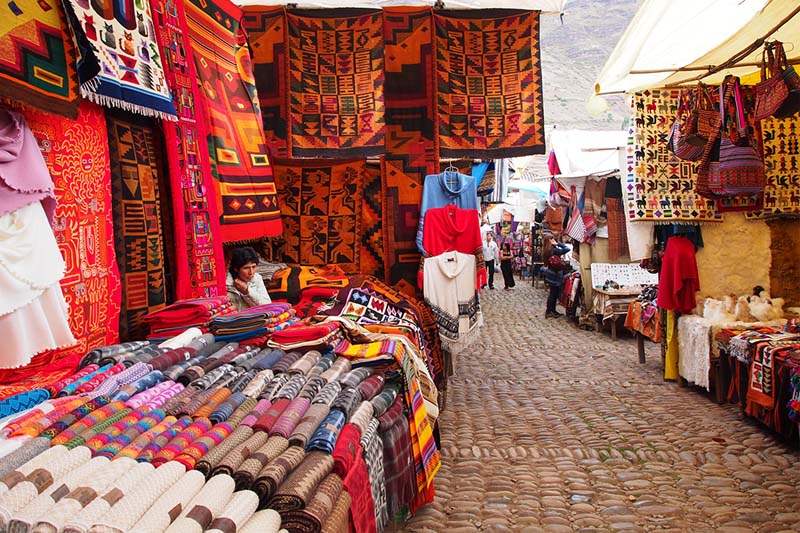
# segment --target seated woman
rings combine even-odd
[[[228,295],[231,301],[239,311],[253,306],[272,303],[261,276],[255,272],[259,261],[259,257],[256,251],[251,247],[238,247],[233,252],[226,281]]]

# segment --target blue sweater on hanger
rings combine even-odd
[[[446,171],[438,174],[429,175],[425,176],[421,209],[416,241],[419,250],[424,256],[428,255],[424,249],[422,240],[425,214],[428,209],[444,207],[450,204],[454,204],[458,207],[464,209],[476,209],[476,215],[480,217],[476,183],[474,177],[454,171]]]

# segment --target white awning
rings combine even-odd
[[[596,80],[595,92],[599,94],[630,92],[642,89],[692,83],[715,67],[723,64],[763,38],[775,28],[781,26],[766,38],[787,43],[785,48],[790,61],[800,59],[800,3],[795,0],[644,0]],[[723,69],[702,79],[705,83],[718,83],[728,74],[744,76],[758,70],[757,64],[761,59],[761,47],[757,46],[737,63],[741,66]]]
[[[581,130],[563,130],[555,129],[550,135],[550,145],[556,156],[562,176],[575,177],[604,173],[618,169],[619,162],[618,149],[627,146],[627,132],[619,130],[603,130],[599,131]]]
[[[233,0],[239,5],[278,5],[293,4],[299,8],[379,8],[395,6],[433,6],[436,0],[364,0],[360,1],[350,0],[294,0],[290,1],[282,0],[277,1],[271,0]],[[544,13],[558,14],[562,12],[567,0],[443,0],[445,9],[475,9],[500,8],[538,10]]]

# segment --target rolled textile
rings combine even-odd
[[[52,445],[65,444],[76,437],[82,434],[87,429],[100,423],[109,417],[127,408],[123,402],[111,402],[101,407],[94,410],[87,414],[51,439]]]
[[[180,408],[178,414],[182,416],[187,415],[191,416],[203,405],[210,399],[217,390],[216,388],[212,387],[211,388],[198,390],[184,405]]]
[[[210,421],[206,418],[199,418],[179,433],[160,449],[150,461],[156,467],[171,461],[194,441],[210,430],[212,426]]]
[[[0,430],[0,438],[6,438],[14,431],[22,427],[33,423],[41,419],[48,414],[71,401],[70,397],[54,398],[46,400],[34,408],[20,414],[5,422]]]
[[[235,371],[234,367],[229,364],[222,364],[201,377],[192,381],[191,384],[196,387],[202,389],[210,388],[215,382],[225,375]]]
[[[96,348],[84,355],[79,364],[79,368],[83,368],[91,364],[96,364],[101,358],[134,351],[142,347],[149,345],[149,341],[133,341],[124,343]]]
[[[187,416],[177,419],[173,425],[165,427],[165,429],[156,435],[154,435],[137,456],[136,460],[140,462],[150,462],[160,451],[166,445],[181,432],[189,426],[192,422],[192,418]]]
[[[101,366],[92,372],[68,384],[57,393],[58,397],[73,395],[76,389],[97,375],[101,374],[109,369],[114,365],[110,364],[107,364],[102,366]]]
[[[181,463],[188,469],[193,469],[198,461],[212,449],[232,434],[233,428],[230,424],[224,422],[214,425],[211,429],[195,440],[178,455],[176,456],[174,460]]]
[[[230,367],[226,372],[219,376],[217,380],[212,383],[211,387],[216,388],[226,387],[230,389],[230,387],[240,376],[242,372],[238,367]]]
[[[289,447],[288,440],[280,436],[270,436],[264,445],[259,448],[249,455],[239,466],[233,475],[237,490],[251,489],[259,473],[267,464],[275,459],[283,453]]]
[[[214,423],[218,423],[227,420],[244,401],[246,398],[242,392],[236,392],[227,398],[209,415],[209,419]]]
[[[291,402],[277,419],[269,432],[272,435],[277,435],[287,439],[291,434],[307,411],[311,404],[309,399],[305,398],[294,398]]]
[[[314,377],[312,378],[308,378],[306,382],[298,393],[297,397],[301,398],[305,398],[311,401],[319,392],[323,388],[326,383],[324,379],[320,377]]]
[[[386,491],[383,458],[383,444],[378,434],[379,421],[373,417],[369,423],[367,429],[362,435],[360,442],[363,450],[363,457],[367,467],[375,512],[375,519],[378,532],[382,531],[388,522],[388,515]]]
[[[173,397],[184,388],[183,385],[167,380],[137,394],[124,402],[130,407],[135,408],[156,403],[160,408],[169,398]],[[172,391],[172,394],[167,394],[167,391]]]
[[[27,441],[32,440],[33,437],[25,436],[12,439],[0,439],[0,458],[1,458],[15,451],[23,446]]]
[[[172,366],[192,358],[196,356],[196,352],[194,349],[186,348],[177,348],[173,349],[169,349],[147,363],[155,370],[163,371]]]
[[[258,400],[254,398],[246,398],[236,409],[230,417],[226,420],[233,425],[236,426],[240,424],[244,424],[245,419],[253,412],[258,404]],[[254,413],[254,420],[249,425],[255,422],[256,419]]]
[[[244,369],[242,367],[236,366],[237,370],[242,371],[239,376],[234,380],[232,382],[229,387],[232,393],[240,392],[245,389],[245,388],[255,376],[258,371],[243,371]]]
[[[92,392],[93,390],[103,382],[122,372],[126,369],[125,365],[121,363],[114,364],[104,372],[96,374],[90,379],[76,388],[73,394],[78,395]]]
[[[93,397],[105,395],[110,396],[123,386],[134,382],[146,376],[150,371],[149,367],[142,363],[135,363],[118,374],[112,376],[101,383],[91,391],[90,395]]]
[[[168,350],[161,348],[155,345],[149,345],[138,349],[132,353],[120,355],[119,361],[129,366],[138,363],[148,363],[156,357]]]
[[[149,399],[145,405],[150,408],[154,409],[163,407],[169,400],[184,390],[184,386],[178,383],[170,382],[169,386],[165,386],[158,394]]]
[[[7,525],[10,532],[29,532],[40,518],[49,515],[51,511],[59,501],[77,487],[85,483],[90,479],[97,476],[103,469],[108,468],[110,462],[108,458],[96,457],[68,472],[62,477],[56,480],[44,491],[20,509],[15,512]]]
[[[333,509],[343,488],[342,480],[337,474],[332,472],[326,476],[312,494],[309,500],[303,508],[292,511],[286,511],[281,514],[282,526],[291,531],[300,531],[305,532],[320,531],[324,522]]]
[[[182,475],[178,480],[168,491],[164,492],[130,529],[130,533],[148,533],[156,531],[165,531],[176,517],[175,513],[180,513],[203,487],[205,483],[205,478],[201,472],[190,470]]]
[[[67,454],[51,458],[32,471],[9,490],[0,496],[0,530],[6,530],[13,513],[21,509],[49,487],[54,480],[58,480],[72,470],[87,462],[92,458],[89,449],[81,446],[71,450]]]
[[[330,407],[343,388],[340,383],[335,381],[326,384],[322,388],[312,399],[312,403],[323,403]]]
[[[279,349],[263,349],[257,356],[257,361],[254,366],[255,367],[263,370],[270,369],[286,355],[285,352]]]
[[[399,392],[395,385],[390,387],[385,387],[383,391],[370,400],[373,406],[374,413],[373,413],[376,418],[382,416],[395,401]]]
[[[293,445],[305,447],[308,441],[317,429],[323,422],[329,414],[330,410],[329,406],[323,403],[311,404],[301,420],[292,433],[289,438],[290,445]]]
[[[288,382],[290,378],[288,374],[278,374],[269,382],[260,395],[259,398],[273,401],[278,393],[284,385]]]
[[[153,370],[136,380],[122,386],[109,397],[114,401],[120,400],[124,401],[127,400],[141,392],[151,388],[164,381],[166,378],[160,370]]]
[[[298,352],[289,352],[281,357],[281,359],[274,363],[271,368],[275,374],[284,373],[288,371],[289,367],[302,357],[302,354]]]
[[[248,397],[258,397],[267,385],[272,379],[274,375],[272,371],[267,369],[258,372],[243,390],[242,393]]]
[[[249,520],[258,508],[259,502],[258,496],[252,491],[248,490],[240,491],[234,493],[222,511],[214,519],[206,531],[206,533],[230,533],[235,532]]]
[[[296,469],[303,460],[306,454],[303,448],[295,446],[291,446],[274,460],[268,463],[259,473],[253,486],[253,490],[258,494],[262,506],[265,506],[275,493],[277,489],[291,472]]]
[[[337,396],[331,406],[331,410],[339,410],[343,412],[348,420],[349,420],[357,407],[361,402],[360,392],[355,388],[347,387],[343,387],[342,391]]]
[[[212,475],[221,474],[232,475],[250,455],[266,444],[268,437],[267,433],[260,431],[254,431],[254,433],[246,440],[234,448],[225,456],[221,460],[212,472]]]
[[[275,399],[285,398],[292,399],[298,396],[300,391],[306,383],[307,379],[304,374],[296,374],[291,376],[284,386],[275,394]]]
[[[108,404],[110,399],[105,396],[101,396],[88,401],[64,414],[41,431],[38,435],[52,439],[86,416],[90,413]],[[16,436],[13,432],[11,436]]]
[[[50,392],[45,389],[33,389],[33,390],[22,392],[11,396],[1,401],[0,402],[0,418],[11,416],[33,407],[47,400],[50,396]]]
[[[94,498],[73,516],[68,519],[63,529],[64,533],[86,533],[96,521],[104,516],[108,516],[109,511],[113,505],[117,503],[128,494],[135,493],[135,488],[144,480],[149,480],[153,478],[154,468],[150,463],[138,463],[123,473],[99,496]]]
[[[238,425],[226,439],[213,448],[196,463],[195,469],[201,472],[208,477],[214,468],[234,449],[249,439],[253,433],[253,429],[245,425]]]
[[[370,400],[375,396],[382,391],[385,383],[385,377],[380,374],[372,374],[361,382],[357,387],[363,400]]]
[[[230,389],[226,388],[220,388],[214,392],[208,400],[198,409],[194,412],[193,416],[198,417],[209,417],[210,415],[219,405],[230,397],[232,393]]]
[[[108,462],[105,467],[100,469],[91,476],[86,478],[82,483],[62,498],[49,510],[45,516],[39,516],[38,521],[33,528],[34,533],[56,533],[62,530],[67,521],[77,514],[96,498],[110,487],[115,481],[128,472],[137,464],[135,460],[128,458],[120,458],[113,461]]]
[[[201,533],[210,525],[213,518],[220,514],[228,503],[234,491],[234,481],[230,476],[219,475],[211,478],[188,503],[174,522],[167,528],[165,533]]]
[[[199,364],[204,358],[199,356],[195,356],[188,360],[179,362],[165,369],[163,373],[167,378],[180,383],[180,378],[186,370],[192,366]]]
[[[70,452],[65,446],[53,446],[36,455],[15,469],[8,472],[0,479],[0,498],[34,471],[54,461],[57,462],[62,460]]]
[[[333,508],[322,527],[321,533],[345,533],[349,531],[348,520],[349,510],[352,502],[352,498],[346,491],[342,491]]]
[[[275,400],[264,414],[256,422],[253,426],[254,430],[259,431],[269,432],[272,428],[279,417],[291,403],[290,399],[283,398]]]
[[[131,444],[136,437],[152,428],[164,419],[165,415],[163,410],[158,409],[150,412],[145,415],[139,420],[123,430],[120,434],[100,448],[95,454],[97,456],[103,456],[110,459],[117,455],[121,450]]]
[[[287,372],[290,373],[295,373],[306,374],[320,361],[321,353],[315,350],[310,350],[288,367]]]
[[[305,447],[307,452],[315,450],[320,451],[330,454],[333,452],[339,434],[346,421],[346,415],[341,411],[332,409],[323,422],[312,435]]]
[[[203,333],[203,334],[191,340],[186,346],[187,348],[191,348],[196,350],[199,356],[205,357],[220,349],[225,343],[217,343],[213,334],[211,333]]]
[[[349,422],[357,427],[361,436],[365,433],[371,420],[373,419],[374,409],[371,402],[367,401],[362,401],[356,409],[350,419]]]
[[[177,349],[186,346],[203,335],[203,331],[196,327],[191,327],[179,334],[159,344],[159,348],[164,348]]]
[[[36,437],[26,442],[20,447],[0,459],[0,480],[9,473],[15,471],[22,465],[44,452],[50,448],[50,439],[43,437]]]
[[[184,388],[184,390],[180,392],[175,396],[166,402],[163,407],[169,416],[177,414],[180,409],[190,401],[192,396],[200,390],[190,386]]]
[[[129,415],[133,411],[127,407],[112,413],[107,417],[93,425],[84,429],[78,434],[63,445],[70,449],[78,446],[85,445],[86,442],[99,434],[104,432],[109,428]]]
[[[363,381],[373,373],[372,369],[368,367],[359,367],[351,370],[346,374],[341,377],[340,381],[343,387],[343,388],[350,387],[356,387]]]
[[[226,344],[221,348],[196,365],[187,369],[180,378],[180,381],[185,384],[200,378],[221,365],[225,362],[225,357],[239,349],[239,345],[235,342],[231,342]]]
[[[304,508],[309,501],[314,491],[326,476],[332,472],[334,462],[332,456],[323,452],[313,451],[308,453],[300,464],[288,476],[280,485],[268,503],[268,507],[274,509],[280,513]]]
[[[100,449],[114,440],[121,434],[139,421],[142,417],[146,415],[146,411],[137,409],[131,411],[116,422],[112,424],[104,430],[96,434],[85,441],[84,445],[90,449],[93,455],[97,455]]]
[[[30,419],[22,423],[14,429],[9,429],[8,438],[13,438],[21,436],[37,437],[46,429],[61,418],[71,412],[75,409],[91,401],[88,397],[68,397],[61,400],[68,400],[51,411],[45,413],[41,416]]]
[[[329,383],[340,380],[338,379],[347,373],[351,370],[351,364],[349,360],[343,357],[337,357],[329,369],[322,373],[321,377],[323,377]]]
[[[140,421],[141,426],[135,424],[134,428],[139,428],[142,430],[130,443],[123,446],[115,456],[119,458],[124,457],[135,459],[139,456],[146,446],[150,444],[154,439],[168,428],[174,426],[178,421],[174,416],[166,416],[161,421],[154,423],[156,424],[148,429],[145,424],[149,421]]]
[[[99,365],[94,364],[90,364],[70,376],[64,378],[45,387],[50,393],[54,399],[62,389],[67,385],[95,371],[99,368]]]
[[[345,489],[353,499],[350,509],[350,520],[354,527],[355,531],[376,532],[375,510],[370,482],[366,464],[363,458],[363,450],[360,443],[361,435],[357,427],[352,424],[346,424],[343,428],[332,456],[334,461],[333,471],[341,477]]]
[[[238,533],[277,533],[281,530],[282,524],[281,516],[277,511],[270,509],[265,509],[256,512],[245,524],[238,529]]]

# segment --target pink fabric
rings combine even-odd
[[[50,224],[52,224],[56,205],[53,181],[35,138],[22,115],[8,109],[0,109],[0,215],[13,211],[37,201],[41,201]]]

